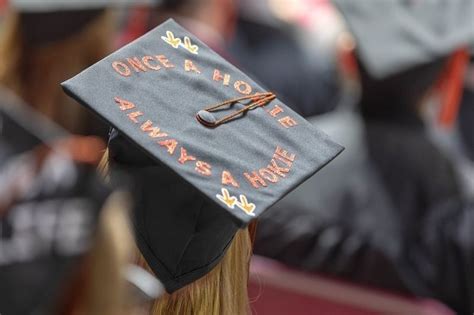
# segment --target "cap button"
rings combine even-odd
[[[197,114],[197,118],[200,123],[208,127],[213,127],[216,125],[217,121],[217,120],[213,114],[205,110],[200,110]]]

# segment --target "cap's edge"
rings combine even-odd
[[[225,247],[221,254],[215,258],[208,264],[197,269],[195,269],[180,276],[165,280],[159,279],[162,274],[161,270],[166,270],[168,274],[172,274],[158,258],[153,253],[152,249],[148,246],[144,237],[135,228],[136,233],[135,234],[137,246],[152,270],[155,275],[163,284],[167,293],[171,294],[176,291],[201,278],[208,274],[219,263],[220,263],[234,239],[234,236]]]

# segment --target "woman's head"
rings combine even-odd
[[[441,58],[434,62],[417,66],[405,71],[390,76],[382,79],[374,78],[366,69],[363,63],[358,59],[359,78],[361,87],[361,99],[360,103],[362,112],[365,117],[374,118],[382,118],[389,115],[396,119],[397,113],[402,116],[411,113],[416,114],[419,105],[425,96],[434,89],[435,84],[439,79],[445,67],[447,58]]]
[[[169,293],[154,303],[150,309],[150,314],[246,314],[248,309],[247,287],[248,271],[252,245],[248,228],[240,229],[230,216],[213,202],[209,201],[194,187],[182,179],[165,166],[149,158],[117,132],[113,132],[106,157],[109,161],[102,164],[102,168],[108,170],[112,181],[116,177],[119,170],[127,174],[134,182],[132,193],[136,203],[132,216],[139,256],[139,264],[153,272],[164,285]]]
[[[269,117],[258,100],[268,94],[263,89],[200,42],[173,21],[168,21],[148,34],[130,44],[63,84],[65,91],[74,98],[82,102],[115,127],[109,138],[110,180],[124,182],[120,172],[133,180],[132,193],[136,201],[133,213],[133,224],[138,248],[152,271],[156,274],[171,295],[208,276],[228,255],[240,228],[246,227],[285,195],[339,154],[343,149],[308,124],[299,124],[300,117],[279,103]],[[162,80],[157,80],[155,74],[145,69],[120,73],[118,65],[126,67],[141,64],[139,57],[132,59],[135,54],[147,53],[151,49],[160,49],[169,54],[169,60],[161,67]],[[211,108],[221,107],[229,103],[230,117],[222,127],[209,128],[196,119],[196,114],[206,109],[218,116],[225,113],[215,113]],[[203,71],[188,71],[192,60],[187,60],[191,51],[195,53],[194,59]],[[250,101],[241,109],[235,108],[242,95]],[[305,134],[312,134],[309,147],[300,143]],[[237,290],[245,280],[240,276],[233,290]],[[229,80],[236,80],[232,88],[228,88]],[[140,82],[132,79],[132,75],[141,77]],[[231,112],[248,113],[237,117]],[[184,69],[178,65],[183,61]],[[150,57],[144,56],[143,63]],[[180,41],[181,46],[173,48]]]
[[[49,13],[33,13],[9,12],[5,18],[0,39],[0,56],[3,61],[0,67],[0,84],[10,88],[28,103],[72,132],[86,134],[101,132],[100,128],[90,122],[96,120],[76,103],[66,97],[60,87],[60,83],[71,76],[98,61],[110,52],[113,35],[113,20],[109,11],[101,10],[94,10],[82,16],[79,11],[74,14],[60,11],[49,14],[47,22],[41,17]],[[54,30],[65,28],[64,19],[72,20],[66,32],[54,32]],[[70,15],[83,18],[68,18]]]
[[[458,52],[471,43],[473,31],[472,24],[474,5],[473,1],[360,1],[356,2],[334,0],[336,7],[343,17],[355,41],[355,48],[362,93],[360,102],[364,116],[370,118],[399,121],[407,118],[411,121],[417,121],[419,107],[426,95],[434,90],[440,79],[451,75],[451,81],[460,82],[462,62],[451,62],[453,58],[460,60]],[[459,103],[459,93],[452,88],[441,91],[443,102],[446,94],[450,94],[450,103]],[[460,83],[456,89],[460,90]]]
[[[450,114],[460,101],[460,93],[462,86],[462,80],[468,61],[468,55],[465,48],[460,48],[447,55],[425,63],[416,65],[402,71],[396,72],[380,78],[367,68],[366,64],[358,52],[352,36],[342,33],[338,47],[339,62],[343,78],[352,81],[356,80],[359,84],[361,98],[359,102],[360,108],[364,116],[369,119],[389,119],[394,121],[412,116],[418,116],[420,109],[426,98],[435,95],[440,101],[442,111],[447,108]]]

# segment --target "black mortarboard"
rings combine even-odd
[[[358,1],[350,0],[332,0],[343,16],[356,40],[358,55],[368,72],[375,78],[384,78],[399,73],[416,66],[429,63],[447,56],[458,48],[474,43],[474,0],[362,0]]]
[[[20,13],[21,21],[21,27],[25,42],[31,45],[45,44],[57,41],[62,40],[73,34],[77,33],[102,13],[104,9],[114,6],[136,4],[143,4],[148,3],[152,0],[49,0],[11,0],[11,6]]]
[[[98,9],[113,6],[127,5],[134,4],[142,4],[153,3],[153,0],[40,0],[42,1],[34,0],[11,0],[12,5],[16,8],[24,12],[46,12],[68,10]]]
[[[155,0],[155,4],[156,4],[164,8],[171,9],[179,8],[180,6],[194,2],[191,0]]]
[[[8,101],[3,92],[0,104],[0,277],[0,315],[54,314],[68,282],[72,280],[74,270],[83,255],[89,248],[101,207],[109,193],[97,178],[94,167],[90,164],[74,162],[63,149],[53,150],[52,141],[65,135],[57,127],[49,125],[46,120],[27,110],[22,104]]]
[[[169,20],[147,34],[104,59],[62,85],[67,93],[112,124],[115,129],[108,144],[112,169],[119,168],[136,177],[136,194],[138,202],[134,220],[138,246],[150,266],[170,293],[203,276],[217,264],[238,229],[246,225],[340,153],[342,148],[277,99],[173,21]]]

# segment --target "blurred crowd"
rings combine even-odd
[[[241,264],[230,258],[248,252],[274,259],[295,268],[401,294],[437,299],[461,315],[474,313],[474,2],[470,0],[428,1],[439,4],[438,12],[424,11],[422,17],[399,21],[383,10],[391,11],[390,3],[416,7],[425,1],[407,0],[366,1],[296,0],[196,0],[78,1],[78,5],[55,6],[55,1],[0,0],[0,251],[0,314],[242,314],[248,311],[245,282],[235,286],[235,294],[220,292],[209,298],[207,287],[228,288],[211,282],[232,275],[231,266]],[[110,126],[65,94],[59,84],[161,24],[170,17],[282,100],[286,104],[346,148],[337,159],[278,202],[253,225],[240,233],[217,271],[173,294],[165,293],[142,256],[137,254],[127,214],[133,207],[128,187],[108,184],[107,156],[102,159],[109,138]],[[440,37],[417,41],[419,35],[427,33],[426,25],[430,25]],[[360,7],[360,16],[345,14],[350,6]],[[208,298],[220,301],[220,305],[206,306]],[[66,208],[78,208],[72,218]],[[363,17],[367,6],[376,11]],[[64,248],[51,254],[48,247]],[[398,24],[403,24],[405,33],[398,33]],[[89,206],[79,207],[78,199]]]

